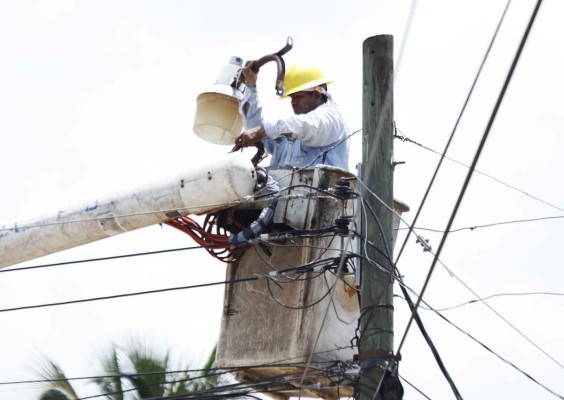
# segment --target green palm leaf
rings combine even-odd
[[[48,359],[39,358],[35,373],[39,378],[46,381],[45,386],[49,389],[42,394],[41,400],[70,400],[75,400],[79,398],[74,388],[58,364]]]
[[[211,374],[215,361],[215,348],[205,364],[201,373],[193,376],[188,372],[174,374],[170,373],[173,369],[169,352],[161,354],[138,341],[133,341],[124,347],[112,346],[110,351],[100,360],[103,371],[102,376],[92,379],[106,399],[113,400],[124,400],[133,396],[137,399],[162,398],[194,392],[218,386],[218,379],[215,374]],[[79,397],[61,369],[55,362],[48,360],[40,360],[39,365],[36,369],[36,374],[46,381],[47,389],[41,395],[40,400],[77,400]],[[183,370],[189,370],[188,365]]]
[[[42,394],[39,400],[71,400],[71,398],[59,390],[57,389],[50,389],[48,390]]]

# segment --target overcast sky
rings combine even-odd
[[[2,200],[0,225],[31,221],[61,208],[129,190],[162,177],[171,176],[226,153],[230,148],[206,143],[191,132],[197,94],[210,88],[222,66],[234,55],[249,60],[278,51],[291,35],[295,46],[285,57],[287,65],[300,61],[313,61],[335,79],[328,89],[347,116],[352,132],[362,128],[362,43],[368,37],[386,33],[394,36],[395,56],[404,55],[395,70],[394,117],[399,132],[426,147],[395,140],[395,161],[405,161],[394,173],[394,197],[412,207],[403,217],[411,223],[440,157],[430,150],[443,151],[507,2],[502,0],[458,1],[376,1],[288,1],[272,4],[262,1],[115,1],[27,0],[0,3],[0,109]],[[562,14],[564,7],[559,0],[544,1],[480,158],[474,174],[452,229],[471,228],[450,233],[424,297],[437,310],[490,296],[489,307],[476,302],[443,313],[459,330],[425,309],[420,315],[462,396],[467,399],[533,398],[552,399],[564,395],[562,306],[564,275],[561,258],[564,206],[562,183],[564,59]],[[225,267],[201,250],[0,274],[0,383],[34,378],[30,371],[39,355],[57,360],[69,377],[99,374],[97,359],[111,344],[137,337],[171,350],[178,360],[199,367],[218,339],[224,286],[46,308],[7,312],[2,310],[23,306],[225,280]],[[513,1],[447,155],[469,166],[485,130],[536,2]],[[188,236],[168,227],[153,226],[21,264],[35,265],[190,246],[195,245]],[[420,233],[436,251],[442,234],[449,218],[469,169],[446,159],[417,224]],[[415,325],[411,327],[402,350],[399,374],[432,399],[454,398]],[[397,265],[411,289],[420,291],[433,259],[412,236]],[[258,83],[265,106],[290,112],[289,104],[274,97],[274,65],[264,66]],[[0,384],[0,398],[36,399],[36,386]],[[409,317],[404,300],[395,298],[395,346],[399,345]],[[351,171],[361,159],[359,133],[351,139]],[[404,382],[406,400],[425,398]],[[95,387],[79,385],[81,397],[96,394]]]

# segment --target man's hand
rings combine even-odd
[[[266,132],[262,126],[258,126],[245,131],[236,139],[234,149],[233,147],[232,152],[238,150],[242,148],[251,146],[255,145],[261,141],[262,139],[266,137]]]
[[[245,83],[248,87],[255,88],[258,76],[258,69],[255,65],[255,61],[247,61],[242,69],[242,72],[245,78]]]

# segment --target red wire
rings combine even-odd
[[[204,220],[204,227],[200,226],[197,222],[187,216],[183,216],[173,220],[167,221],[166,224],[184,232],[194,239],[197,243],[205,247],[209,254],[223,262],[230,263],[237,261],[246,250],[246,248],[236,249],[231,249],[231,245],[229,242],[229,236],[225,229],[216,224],[217,220],[217,214],[207,214]],[[214,226],[216,233],[213,233]]]

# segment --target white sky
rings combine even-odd
[[[362,128],[362,42],[377,34],[393,34],[398,56],[411,6],[411,1],[290,1],[268,4],[263,1],[109,1],[0,1],[0,130],[3,140],[0,168],[3,186],[0,224],[32,220],[63,207],[121,192],[147,181],[184,171],[230,149],[205,143],[191,132],[196,95],[211,86],[221,67],[233,54],[249,60],[280,50],[289,35],[295,39],[294,49],[284,57],[287,64],[303,60],[313,61],[335,79],[329,90],[348,116],[351,131]],[[563,6],[559,0],[544,1],[477,168],[531,195],[526,195],[475,173],[453,228],[562,215],[562,211],[534,199],[533,196],[562,208],[563,130],[564,47]],[[24,311],[0,312],[0,382],[33,378],[29,371],[39,354],[58,360],[69,377],[98,374],[96,358],[113,341],[120,343],[133,335],[169,348],[182,360],[198,368],[218,338],[224,287],[219,287]],[[439,152],[444,148],[504,8],[505,0],[457,1],[418,1],[400,68],[396,68],[394,103],[396,125],[404,135]],[[564,272],[560,255],[564,234],[560,218],[451,233],[441,256],[442,262],[473,291],[484,297],[496,294],[542,292],[563,293]],[[0,273],[0,309],[224,280],[224,268],[202,250],[30,271]],[[555,397],[430,312],[420,310],[424,323],[464,399],[532,398],[549,400]],[[470,165],[535,3],[530,0],[513,2],[448,155]],[[564,395],[564,370],[483,305],[477,303],[443,313],[449,320],[555,392]],[[494,297],[488,303],[524,335],[561,364],[564,360],[563,333],[560,320],[563,297],[552,295]],[[155,226],[21,264],[32,265],[194,245],[187,236],[168,227]],[[395,141],[395,160],[407,162],[395,169],[395,197],[412,207],[404,217],[411,222],[439,159],[435,154],[414,145]],[[400,374],[434,400],[454,397],[416,327],[412,326],[402,351]],[[468,169],[446,160],[417,226],[441,230],[445,227]],[[424,299],[438,309],[476,299],[462,284],[438,264]],[[398,266],[409,286],[419,291],[433,259],[412,238]],[[266,107],[288,106],[274,97],[274,64],[264,67],[259,82]],[[21,385],[0,386],[0,398],[29,399],[36,397],[37,388]],[[409,316],[403,299],[395,302],[396,347],[401,339]],[[352,139],[351,168],[360,161],[360,133]],[[419,231],[436,250],[442,237],[437,232]],[[406,399],[424,398],[405,383]],[[79,385],[82,397],[94,394],[93,387]]]

